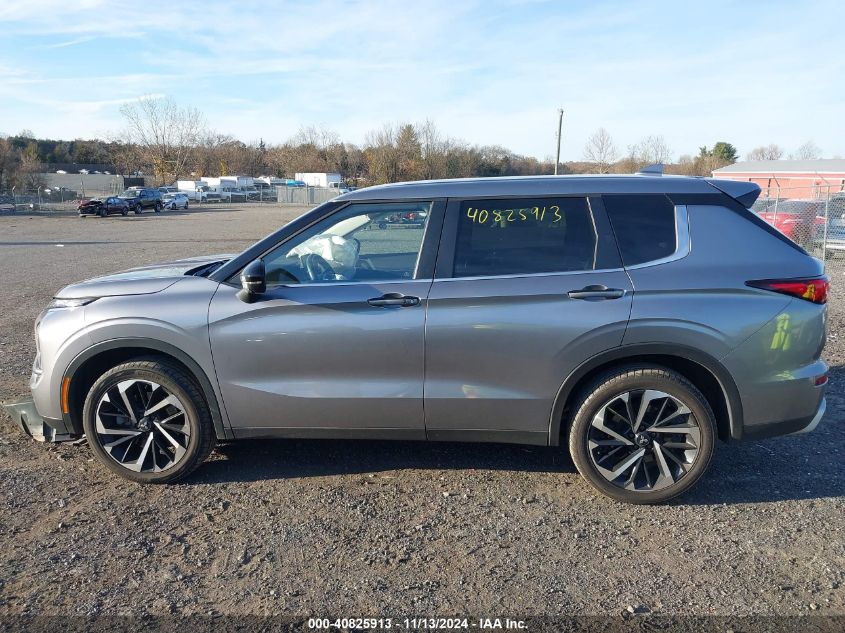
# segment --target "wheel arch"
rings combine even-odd
[[[214,426],[215,433],[218,439],[232,439],[234,436],[224,421],[219,401],[209,378],[199,364],[184,351],[170,344],[153,339],[141,338],[120,338],[100,342],[86,349],[75,357],[65,371],[62,381],[69,378],[68,395],[68,413],[63,413],[64,422],[77,433],[82,434],[81,412],[85,396],[96,379],[109,369],[120,363],[141,356],[153,356],[166,359],[185,370],[197,383],[207,402]]]
[[[706,353],[696,349],[678,345],[645,343],[622,346],[600,353],[581,364],[565,379],[558,392],[553,405],[549,428],[549,444],[554,446],[561,445],[561,436],[568,426],[569,408],[581,388],[598,374],[614,367],[636,362],[651,363],[669,368],[683,375],[701,391],[710,404],[716,417],[718,436],[723,441],[742,439],[743,418],[742,405],[737,386],[730,374],[718,360]]]

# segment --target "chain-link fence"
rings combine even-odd
[[[45,213],[74,210],[83,199],[100,198],[118,195],[124,190],[120,185],[108,188],[88,188],[84,190],[48,187],[22,191],[14,190],[0,190],[0,214],[35,212]],[[255,191],[219,192],[204,193],[201,200],[191,195],[192,204],[207,205],[255,203],[317,205],[337,197],[340,192],[337,188],[276,186],[256,189]]]
[[[25,212],[29,211],[44,212],[75,209],[81,200],[97,197],[106,197],[116,195],[121,192],[113,189],[88,189],[83,193],[75,190],[63,189],[40,188],[31,190],[16,190],[0,191],[0,213]]]
[[[845,269],[845,190],[841,185],[831,186],[798,187],[786,188],[770,188],[764,191],[752,208],[760,217],[797,243],[814,256],[826,262],[826,269]]]

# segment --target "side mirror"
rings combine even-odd
[[[237,297],[246,303],[252,303],[261,295],[266,291],[265,263],[260,259],[256,259],[246,266],[242,271],[240,277],[242,289],[237,293]]]

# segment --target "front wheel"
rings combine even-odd
[[[185,477],[200,465],[212,451],[215,438],[208,406],[196,382],[180,367],[158,359],[138,359],[118,365],[101,376],[90,389],[83,407],[83,427],[96,458],[111,471],[129,480],[144,483],[170,483]]]
[[[155,213],[159,213],[162,211],[162,207],[161,203],[156,203],[154,210]]]
[[[707,400],[696,387],[683,376],[669,369],[652,365],[640,365],[619,368],[599,376],[583,391],[575,406],[569,437],[570,453],[579,473],[600,492],[619,501],[638,504],[660,503],[684,493],[696,483],[708,468],[713,452],[716,434],[715,417]]]

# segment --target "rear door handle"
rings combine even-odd
[[[622,297],[625,293],[624,289],[609,288],[603,285],[588,285],[581,289],[569,291],[567,294],[571,299],[617,299]]]
[[[420,297],[406,296],[400,293],[386,293],[380,297],[370,299],[367,301],[369,305],[374,306],[386,307],[387,306],[406,307],[417,306],[420,302]]]

